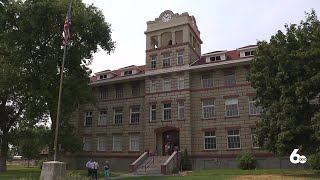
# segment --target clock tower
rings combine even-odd
[[[174,13],[170,10],[166,10],[160,14],[160,16],[152,21],[147,21],[147,30],[145,31],[146,39],[146,73],[154,73],[160,70],[163,71],[164,69],[169,70],[173,70],[174,68],[188,66],[193,62],[197,60],[201,55],[201,46],[202,42],[200,38],[200,32],[198,29],[195,18],[187,13],[177,14],[179,13]]]

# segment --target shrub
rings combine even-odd
[[[237,158],[238,163],[241,169],[247,170],[250,169],[255,169],[257,164],[256,158],[251,154],[249,153],[246,153],[239,155]]]
[[[42,169],[43,163],[47,161],[47,159],[42,159],[37,162],[37,166],[41,169]]]
[[[320,170],[320,153],[315,153],[317,154],[314,154],[310,156],[309,155],[308,162],[308,163],[312,169],[319,170]]]
[[[188,153],[187,149],[185,149],[181,159],[181,165],[182,171],[191,170],[192,168],[192,164],[189,156]]]

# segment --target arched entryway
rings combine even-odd
[[[169,153],[172,153],[175,148],[179,148],[180,144],[179,139],[180,139],[179,134],[179,128],[174,127],[170,126],[165,126],[163,127],[162,127],[155,129],[156,137],[156,147],[157,153],[163,155],[167,155],[166,153],[165,146],[166,144],[170,145],[171,149],[170,148]]]

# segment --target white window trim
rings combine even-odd
[[[172,118],[172,103],[170,103],[170,108],[165,108],[164,105],[166,104],[163,104],[163,109],[162,112],[163,110],[162,116],[163,116],[162,120],[165,121],[170,121]],[[165,109],[169,110],[170,109],[171,110],[170,113],[171,118],[169,119],[164,119]],[[168,102],[168,104],[169,104],[169,103]]]
[[[140,111],[141,110],[140,107],[131,107],[130,110],[130,124],[139,124],[140,122],[140,117],[141,119],[140,114],[141,114]],[[133,113],[138,114],[139,114],[139,122],[137,123],[138,122],[132,123],[132,115]],[[139,108],[139,111],[135,112],[132,111],[133,108]]]
[[[178,115],[178,119],[181,120],[186,118],[185,115],[185,102],[184,101],[180,101],[176,104],[178,104],[178,113],[177,111]],[[180,116],[180,109],[183,109],[184,113],[184,117],[182,119]],[[183,106],[180,105],[180,103],[183,103]]]
[[[239,135],[228,135],[228,131],[230,130],[227,130],[227,149],[241,149],[241,134],[240,129],[229,129],[232,130],[238,130],[239,131]],[[239,141],[240,147],[238,148],[229,148],[228,139],[228,137],[237,137],[235,136],[239,136]]]
[[[99,114],[99,119],[97,124],[100,126],[108,124],[107,123],[107,111],[100,111]],[[101,123],[101,117],[105,117],[105,122],[103,123]],[[104,112],[106,113],[102,115],[102,112]]]
[[[238,117],[240,115],[239,108],[239,102],[238,98],[231,98],[233,99],[226,99],[225,102],[225,117]],[[233,116],[229,116],[227,115],[227,111],[226,106],[227,108],[227,103],[226,104],[227,100],[235,100],[236,99],[237,101],[237,110],[238,114]],[[232,104],[228,104],[229,105],[234,105]]]
[[[157,90],[156,85],[157,85],[155,80],[150,80],[150,93],[154,93],[158,91]],[[153,84],[155,88],[153,90]]]
[[[150,60],[151,64],[151,69],[155,69],[156,69],[156,65],[157,67],[156,62],[156,56],[151,56],[151,62]],[[155,63],[155,67],[153,68],[152,65],[154,61]]]
[[[206,150],[216,150],[217,148],[217,140],[216,135],[214,136],[206,136],[205,134],[206,132],[202,133],[204,134],[203,141],[203,149]],[[212,149],[206,149],[205,146],[205,139],[207,138],[215,138],[216,142],[216,147]],[[213,131],[209,131],[211,132],[213,132]],[[208,130],[207,133],[208,132],[209,132]]]
[[[256,144],[259,146],[254,146],[254,136],[258,137],[257,136],[257,135],[255,132],[253,135],[252,130],[253,129],[257,129],[255,128],[250,128],[251,133],[251,137],[252,147],[254,149],[258,149],[262,148],[258,145],[260,144]],[[258,142],[257,141],[257,143],[258,143]]]
[[[116,110],[120,110],[118,109],[114,109],[114,113],[113,124],[116,125],[124,123],[123,122],[117,124],[114,122],[116,122]],[[122,113],[117,113],[118,114],[122,114],[122,121],[123,121],[123,109],[121,109],[122,111]]]
[[[203,77],[202,79],[203,75],[206,75],[204,74],[202,75],[201,76],[201,88],[209,88],[214,87],[214,79],[212,73],[209,73],[210,76],[212,80],[212,86],[206,87],[204,87],[203,81]]]
[[[261,113],[261,109],[259,113],[257,112],[256,114],[252,114],[250,110],[250,106],[252,102],[253,103],[255,104],[256,101],[254,100],[255,101],[250,101],[250,98],[254,98],[252,97],[248,97],[248,107],[249,115],[253,115],[252,116],[256,115],[260,115]],[[254,105],[257,110],[258,108],[260,107],[255,105]]]
[[[178,83],[177,84],[178,90],[185,89],[185,77],[184,76],[180,76],[179,78],[178,76]],[[182,88],[180,82],[184,82],[182,83],[183,87]]]
[[[171,67],[171,55],[169,54],[164,54],[162,60],[162,65],[164,68]],[[169,60],[169,66],[164,66],[164,64],[165,60]]]
[[[162,89],[164,91],[171,91],[171,80],[169,79],[163,79],[162,83],[163,82],[162,86],[163,84]],[[168,90],[165,89],[166,86],[164,85],[166,84],[170,85],[168,86]]]
[[[140,135],[130,135],[129,142],[129,151],[140,151]],[[136,137],[138,138],[134,140],[138,140],[139,144],[138,145],[138,149],[132,149],[132,141],[133,137],[137,138]]]
[[[106,146],[106,141],[107,142],[104,136],[104,138],[102,137],[99,137],[98,135],[97,140],[97,151],[105,152],[107,148],[105,147],[107,146],[103,147],[105,148],[101,150],[99,147],[101,146],[99,146],[100,144],[100,138],[103,139],[101,140],[105,142],[105,144]]]
[[[183,65],[184,63],[184,58],[183,51],[179,51],[181,52],[177,52],[177,65]],[[182,57],[182,63],[179,63],[179,57]]]
[[[215,107],[215,100],[211,99],[213,100],[203,100],[202,103],[202,118],[204,119],[208,119],[215,118],[216,115],[215,110],[216,110]],[[213,107],[214,111],[213,113],[215,115],[212,117],[205,118],[204,115],[204,107]],[[213,101],[213,105],[210,105],[204,106],[204,101]]]
[[[151,104],[149,108],[149,112],[150,110],[149,115],[150,115],[149,118],[150,118],[149,121],[152,122],[156,121],[156,119],[154,120],[152,120],[152,112],[154,109],[155,112],[157,108],[153,109],[152,110],[152,106],[157,104]]]
[[[113,144],[112,151],[122,151],[122,140],[120,136],[114,135],[112,136],[113,140]],[[120,137],[120,145],[121,145],[119,150],[115,150],[115,137]]]
[[[83,145],[84,143],[83,147],[83,151],[92,151],[92,139],[87,137],[83,137]],[[85,149],[85,145],[87,141],[88,143],[89,141],[90,145],[89,143],[90,147],[89,149]]]

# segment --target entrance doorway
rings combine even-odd
[[[165,148],[166,145],[169,144],[171,148],[169,151],[169,155],[170,154],[174,151],[175,146],[177,148],[179,148],[179,131],[177,130],[168,130],[170,131],[166,131],[162,133],[162,146],[163,144],[162,149],[163,155],[166,155],[166,151],[167,152]]]

